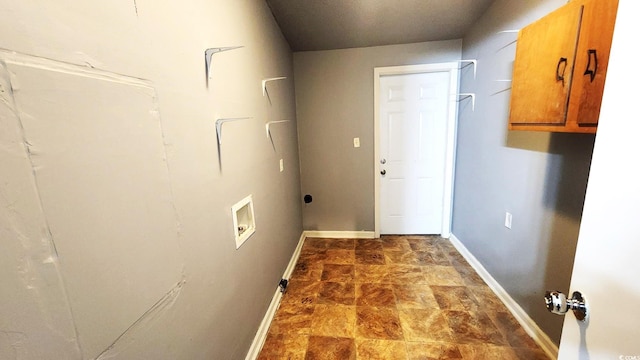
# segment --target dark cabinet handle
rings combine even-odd
[[[590,81],[593,82],[595,78],[597,69],[598,67],[597,54],[595,49],[589,49],[588,52],[588,61],[586,69],[584,73],[584,75],[590,75]],[[592,67],[592,58],[593,60],[593,70]]]
[[[379,173],[382,175],[386,175],[386,170],[383,170]]]
[[[567,64],[567,58],[561,57],[557,65],[556,74],[556,80],[559,81],[563,81],[563,86],[564,84],[564,74],[566,70]],[[564,65],[561,71],[561,67],[563,63]]]

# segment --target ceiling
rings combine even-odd
[[[491,4],[494,0],[266,0],[274,16],[290,46],[293,51],[310,51],[398,44],[455,39],[462,38],[466,32]]]

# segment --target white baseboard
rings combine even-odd
[[[282,296],[279,286],[275,292],[270,304],[256,334],[249,350],[244,360],[253,360],[257,359],[266,339],[269,329],[280,303]],[[283,279],[289,279],[294,269],[300,254],[305,238],[305,232],[303,232],[300,238],[297,246],[293,254],[283,275]]]
[[[524,329],[549,357],[555,360],[558,356],[558,347],[539,327],[522,308],[491,275],[455,235],[452,233],[449,239],[452,244],[474,269],[478,274],[487,284],[504,304]]]
[[[375,238],[374,231],[314,231],[308,230],[304,232],[305,237],[330,238],[347,238],[352,239],[356,238],[361,239],[371,239]]]

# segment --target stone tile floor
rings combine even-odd
[[[379,239],[341,239],[307,238],[285,293],[270,328],[259,359],[335,359],[339,360],[356,359],[412,360],[417,359],[550,359],[526,333],[496,296],[451,244],[448,240],[435,236],[384,236]]]

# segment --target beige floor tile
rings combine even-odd
[[[450,266],[452,265],[449,259],[443,252],[436,248],[424,251],[414,251],[419,261],[420,265],[424,266],[429,265],[437,265]]]
[[[344,238],[346,239],[331,239],[326,243],[327,245],[327,249],[335,249],[350,250],[354,250],[355,248],[355,239],[348,239]]]
[[[509,345],[504,335],[496,327],[488,315],[483,312],[449,311],[445,311],[449,326],[453,333],[454,338],[457,343],[468,344],[487,344],[501,346],[507,346]]]
[[[312,305],[316,303],[321,284],[319,281],[301,280],[291,279],[286,291],[283,296],[281,303],[287,304],[292,303],[308,305]]]
[[[458,346],[465,360],[486,360],[490,359],[511,360],[519,360],[517,355],[512,348],[503,346],[498,346],[482,344],[477,344],[475,345],[460,345]]]
[[[430,341],[449,342],[453,341],[453,335],[448,323],[447,318],[443,312],[437,309],[403,308],[399,310],[400,319],[406,341],[415,342],[426,342]]]
[[[305,239],[303,247],[303,252],[304,250],[317,249],[326,250],[328,246],[329,242],[333,239],[323,238],[318,238],[310,237]]]
[[[420,266],[405,265],[399,264],[391,264],[386,266],[388,271],[384,278],[383,282],[393,284],[428,284],[425,274]]]
[[[429,251],[436,247],[438,241],[436,237],[430,236],[407,236],[406,239],[413,251]]]
[[[301,280],[318,281],[320,280],[322,272],[322,261],[316,259],[316,260],[306,258],[304,259],[300,258],[292,273],[291,279]]]
[[[504,312],[487,313],[497,327],[503,334],[511,347],[518,348],[539,349],[539,347],[535,342],[526,332],[512,315],[506,311]]]
[[[465,284],[468,286],[476,287],[477,286],[484,287],[488,286],[480,276],[479,276],[475,270],[469,266],[465,264],[464,266],[454,265],[454,266],[460,275],[463,279]]]
[[[353,283],[321,282],[321,287],[318,295],[317,304],[330,305],[355,305],[355,284]]]
[[[412,251],[410,244],[407,239],[401,236],[382,236],[381,238],[383,249],[385,250],[408,251]]]
[[[365,250],[355,250],[355,263],[365,265],[382,265],[386,264],[384,252],[383,251]]]
[[[317,336],[310,336],[308,343],[308,348],[305,360],[356,360],[356,352],[355,341],[353,338],[349,338]]]
[[[355,264],[355,283],[383,283],[389,275],[389,270],[388,266],[374,265],[365,265]]]
[[[356,338],[391,340],[404,340],[398,312],[395,308],[381,307],[357,306],[356,310],[357,314],[356,333]]]
[[[292,360],[304,360],[307,350],[308,340],[308,336],[298,335],[270,334],[269,335],[266,340],[258,359],[259,360],[285,359]]]
[[[361,360],[407,360],[408,358],[406,346],[404,341],[373,340],[365,339],[357,339],[356,343],[357,359]]]
[[[321,278],[322,281],[341,282],[354,282],[354,265],[334,264],[324,264],[322,273]]]
[[[394,293],[396,300],[397,308],[425,308],[438,309],[439,306],[430,287],[424,284],[419,284],[415,285],[409,284],[393,284]]]
[[[549,356],[544,353],[541,349],[537,348],[538,349],[522,348],[513,348],[513,350],[516,354],[519,360],[549,360]]]
[[[389,284],[369,283],[357,284],[356,293],[356,305],[360,306],[389,307],[396,307],[396,299],[394,293],[393,286]]]
[[[473,294],[476,299],[478,304],[481,304],[483,310],[487,312],[509,312],[504,304],[486,284],[481,286],[468,286],[469,291]]]
[[[326,250],[324,262],[326,264],[355,264],[355,250],[331,249]]]
[[[364,250],[369,251],[383,251],[383,248],[382,241],[378,239],[356,239],[355,248],[355,250],[360,250],[360,251]]]
[[[355,336],[356,314],[356,310],[355,306],[336,305],[316,305],[312,319],[310,331],[312,335],[337,337],[354,338]]]
[[[464,281],[460,275],[453,266],[430,265],[432,266],[423,266],[422,268],[424,275],[426,279],[426,283],[430,285],[449,286],[463,286],[465,285]]]
[[[440,309],[445,310],[470,311],[478,311],[480,306],[476,300],[476,298],[466,286],[431,286],[434,296],[438,303]],[[485,308],[485,304],[483,303],[483,308]]]
[[[311,325],[312,317],[314,310],[314,306],[295,303],[282,303],[275,315],[268,332],[276,334],[309,334]]]
[[[394,250],[388,251],[384,250],[385,262],[388,264],[394,264],[417,265],[421,265],[417,256],[415,252],[407,250],[408,251],[402,251]]]
[[[462,359],[462,355],[459,350],[457,344],[455,344],[444,342],[407,342],[407,351],[410,360],[430,360],[453,359]]]

